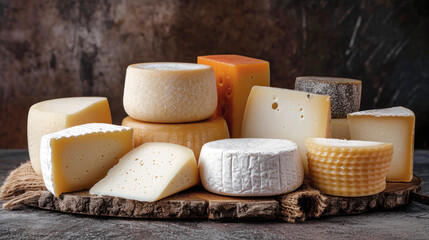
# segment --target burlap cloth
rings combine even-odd
[[[47,190],[41,177],[36,174],[33,170],[30,162],[28,161],[16,169],[11,172],[0,189],[0,198],[6,201],[3,205],[4,209],[12,210],[17,208],[22,205],[37,206],[37,203],[42,193],[47,191]],[[319,192],[318,190],[310,186],[308,182],[304,180],[304,184],[299,189],[292,193],[282,195],[277,198],[280,204],[279,213],[279,218],[289,222],[300,222],[304,221],[308,218],[316,218],[322,215],[327,205],[326,203],[327,197]]]

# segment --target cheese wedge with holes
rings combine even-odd
[[[349,140],[351,139],[350,134],[348,119],[346,118],[343,119],[331,119],[331,137],[337,139],[344,139]]]
[[[63,98],[44,101],[33,105],[30,109],[28,115],[28,127],[27,129],[29,154],[32,166],[34,170],[38,175],[42,175],[40,164],[40,141],[42,136],[47,134],[78,125],[89,123],[112,123],[110,110],[107,98],[103,97],[72,97],[70,98]]]
[[[69,128],[50,134],[44,135],[41,140],[41,152],[40,156],[43,179],[48,190],[56,196],[58,196],[62,193],[82,190],[91,188],[97,182],[105,176],[111,167],[118,163],[119,159],[133,148],[132,133],[132,128],[100,123],[90,123]]]
[[[197,163],[194,155],[191,149],[176,144],[166,143],[145,143],[130,152],[120,159],[119,163],[110,170],[105,178],[101,180],[90,189],[90,194],[107,196],[111,196],[142,201],[156,201],[196,185],[199,181]]]
[[[253,87],[248,99],[244,116],[243,123],[242,138],[277,138],[290,140],[297,143],[300,153],[306,175],[308,175],[307,161],[305,143],[306,139],[310,137],[330,137],[330,96],[312,94],[310,93],[278,88],[257,86]]]
[[[302,164],[298,150],[298,146],[294,143],[290,141],[281,139],[225,139],[207,143],[203,146],[200,157],[199,164],[199,169],[202,183],[205,189],[211,192],[224,195],[235,196],[269,196],[287,193],[295,190],[303,183],[304,175]]]
[[[383,191],[386,186],[386,176],[392,159],[393,151],[393,145],[389,143],[362,141],[345,140],[321,138],[309,138],[306,143],[308,159],[309,173],[311,183],[325,194],[337,196],[356,197],[373,195]]]
[[[191,123],[171,124],[149,123],[136,120],[128,116],[122,121],[122,125],[133,128],[133,132],[134,146],[136,147],[148,142],[166,142],[178,144],[187,147],[191,148],[194,152],[196,159],[198,160],[202,146],[208,142],[222,139],[229,138],[228,127],[225,120],[221,117],[216,117],[203,121]]]
[[[172,123],[193,122],[203,120],[209,118],[214,112],[216,108],[217,102],[216,81],[214,72],[212,68],[206,65],[186,63],[141,63],[131,65],[127,68],[125,81],[123,102],[125,111],[133,118],[141,121],[161,123]]]
[[[349,114],[348,117],[350,127],[351,139],[371,141],[379,141],[392,143],[394,149],[393,158],[390,169],[387,175],[387,181],[410,182],[413,177],[414,134],[415,122],[415,114],[410,110],[403,107],[394,107],[390,108],[362,111]]]
[[[215,70],[218,96],[218,103],[215,115],[224,117],[228,123],[230,134],[232,138],[239,138],[241,135],[243,116],[247,99],[252,87],[256,85],[263,86],[270,86],[270,77],[269,62],[253,58],[237,55],[211,55],[207,56],[198,56],[198,63],[211,66]]]

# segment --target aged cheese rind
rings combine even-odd
[[[350,131],[347,117],[343,119],[331,119],[331,137],[337,139],[344,139],[349,140],[351,139],[350,135]]]
[[[109,170],[107,176],[94,185],[90,190],[90,194],[111,196],[142,201],[156,201],[196,185],[199,181],[198,170],[197,164],[192,150],[186,147],[180,145],[169,143],[145,143],[131,151],[121,158],[118,164]]]
[[[50,192],[57,196],[64,192],[76,191],[89,188],[106,175],[108,170],[118,162],[119,158],[129,151],[133,148],[132,135],[132,128],[100,123],[90,123],[69,128],[50,134],[44,135],[41,140],[41,149],[40,158],[43,177],[45,185]]]
[[[32,166],[34,170],[38,175],[42,175],[40,164],[40,140],[43,135],[55,132],[70,127],[87,123],[112,123],[111,116],[108,100],[104,97],[73,97],[69,98],[64,98],[48,100],[34,104],[30,109],[28,115],[27,130],[29,154]]]
[[[366,196],[376,194],[384,190],[386,185],[386,174],[388,172],[393,153],[393,145],[389,143],[362,141],[319,138],[309,138],[306,143],[308,159],[310,179],[313,185],[326,194],[338,196],[353,197]]]
[[[198,63],[211,66],[215,70],[218,96],[218,102],[215,115],[224,117],[228,124],[230,134],[232,138],[239,138],[241,135],[243,116],[248,96],[253,86],[257,85],[262,86],[270,86],[270,77],[269,62],[263,60],[237,55],[210,55],[206,56],[198,56]]]
[[[211,192],[224,195],[237,196],[267,196],[283,194],[295,190],[302,184],[304,176],[302,164],[297,145],[291,141],[279,139],[224,139],[205,144],[202,149],[199,162],[199,169],[202,183],[205,189]]]
[[[196,159],[198,160],[202,146],[208,142],[222,139],[229,138],[228,127],[225,120],[221,116],[198,122],[190,123],[165,124],[144,122],[136,120],[128,116],[122,120],[122,125],[125,126],[132,127],[134,131],[133,132],[134,146],[136,147],[148,142],[166,142],[178,144],[187,147],[191,148],[194,152]]]
[[[306,175],[308,175],[307,160],[305,148],[305,142],[308,137],[330,137],[331,132],[330,127],[330,96],[320,95],[305,92],[269,87],[254,86],[248,99],[244,116],[243,123],[242,138],[275,138],[291,140],[297,144],[301,153],[301,157]]]
[[[348,117],[350,128],[351,139],[373,141],[389,142],[393,144],[394,151],[393,158],[387,177],[387,181],[410,182],[413,177],[414,134],[415,122],[414,113],[409,109],[402,107],[392,107],[394,108],[379,109],[356,112],[348,115]]]
[[[127,69],[124,90],[124,96],[123,100],[124,108],[128,115],[135,119],[148,122],[165,123],[172,123],[193,122],[203,120],[208,118],[214,113],[217,103],[216,81],[214,72],[212,68],[205,65],[186,63],[140,63],[131,65]]]
[[[302,77],[297,77],[295,83],[295,90],[303,91],[316,94],[327,95],[331,96],[331,113],[333,119],[340,118],[347,118],[347,114],[354,112],[359,111],[361,99],[362,84],[360,80],[349,79],[347,78],[325,77],[307,76]]]

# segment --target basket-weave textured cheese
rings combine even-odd
[[[215,74],[213,70],[210,66],[197,64],[185,63],[140,63],[131,65],[127,69],[124,90],[124,96],[123,100],[125,111],[133,118],[141,121],[163,123],[172,123],[193,122],[203,120],[209,118],[215,111],[217,104],[217,95]]]
[[[311,183],[323,192],[330,195],[350,197],[366,196],[376,194],[384,190],[386,185],[386,176],[392,159],[393,151],[393,145],[389,143],[362,141],[351,141],[335,139],[317,138],[310,138],[306,141],[309,171]]]

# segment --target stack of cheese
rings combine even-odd
[[[134,128],[134,141],[135,147],[147,142],[168,142],[182,145],[192,149],[197,159],[203,143],[220,139],[229,138],[229,134],[226,122],[222,117],[211,117],[216,109],[217,103],[216,79],[213,69],[207,65],[184,63],[142,63],[130,65],[127,69],[124,90],[124,107],[129,116],[124,119],[122,125]]]
[[[138,147],[123,157],[118,164],[110,170],[107,176],[90,189],[91,194],[116,196],[143,201],[155,201],[195,185],[199,182],[197,161],[202,145],[207,142],[230,137],[226,122],[222,117],[209,118],[214,114],[217,103],[216,83],[213,69],[205,65],[182,63],[141,63],[129,66],[127,70],[124,91],[124,109],[130,115],[123,120],[122,125],[133,128],[134,144]]]

